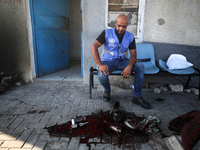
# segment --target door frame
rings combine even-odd
[[[34,15],[33,10],[34,12],[33,6],[34,8],[33,4],[33,0],[29,0],[30,10],[31,22],[32,30],[33,44],[33,49],[34,57],[35,67],[36,77],[40,76],[39,75],[38,70],[38,63],[37,56],[37,52],[36,48],[37,48],[36,42],[36,38],[35,27]]]

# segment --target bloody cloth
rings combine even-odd
[[[183,147],[186,150],[191,150],[194,146],[200,139],[200,111],[196,110],[193,110],[178,117],[169,122],[169,129],[174,131],[181,135]]]

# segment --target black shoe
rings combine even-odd
[[[110,100],[110,91],[107,92],[105,91],[103,96],[103,100],[107,102],[111,101]]]
[[[152,108],[150,104],[143,99],[143,97],[133,97],[133,98],[132,102],[142,107],[143,108],[147,109],[151,109]]]

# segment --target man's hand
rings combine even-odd
[[[98,68],[101,74],[102,74],[102,71],[105,75],[109,75],[109,69],[107,65],[102,65],[98,66]]]
[[[122,72],[121,74],[123,75],[123,78],[129,78],[131,74],[131,68],[133,67],[127,66]]]
[[[132,49],[131,51],[130,49],[130,53],[131,55],[129,59],[129,63],[127,67],[125,68],[121,74],[123,75],[123,78],[129,78],[131,74],[131,71],[132,67],[136,61],[136,49]]]

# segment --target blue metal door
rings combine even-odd
[[[55,72],[66,68],[69,67],[69,57],[70,59],[69,52],[69,13],[68,0],[32,0],[32,10],[33,14],[32,19],[34,22],[34,29],[35,37],[34,42],[36,65],[36,72],[37,76],[41,76]]]

